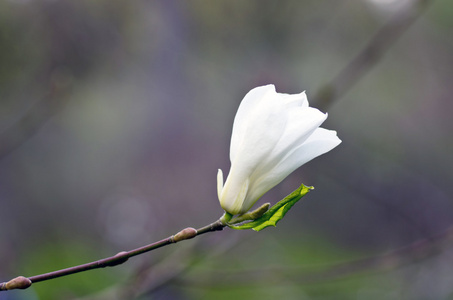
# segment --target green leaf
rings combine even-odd
[[[282,200],[278,202],[259,218],[253,221],[239,225],[228,225],[230,228],[239,230],[248,229],[252,229],[256,231],[259,231],[269,226],[275,226],[285,215],[292,206],[297,202],[306,194],[310,191],[314,189],[313,187],[308,187],[303,184],[289,195]]]

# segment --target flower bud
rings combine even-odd
[[[320,155],[329,151],[341,143],[335,131],[327,130],[319,127],[328,116],[319,110],[309,106],[305,92],[293,95],[277,93],[273,84],[252,89],[241,102],[234,120],[230,149],[230,155],[231,167],[224,185],[223,172],[219,169],[217,177],[217,187],[220,204],[225,211],[233,215],[242,214],[248,211],[262,195],[278,184],[291,173],[303,164]]]

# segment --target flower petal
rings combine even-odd
[[[308,107],[309,105],[307,97],[305,91],[302,92],[298,94],[291,94],[275,93],[278,94],[286,103],[293,104],[294,106],[303,107]]]
[[[285,115],[287,113],[281,105],[276,105],[274,99],[269,99],[265,96],[261,101],[258,107],[248,113],[248,124],[244,123],[241,129],[242,136],[241,139],[232,138],[232,144],[236,145],[233,147],[241,150],[231,156],[232,169],[235,166],[242,166],[239,168],[245,171],[248,175],[268,157],[275,147],[284,133],[288,119]]]
[[[223,173],[221,169],[218,169],[217,178],[217,190],[218,198],[220,199],[224,184],[223,177]]]
[[[248,92],[245,96],[241,102],[235,117],[234,120],[230,148],[230,161],[232,162],[242,141],[244,137],[245,131],[249,123],[251,123],[250,118],[250,114],[260,107],[260,102],[264,99],[266,94],[275,93],[275,85],[267,85],[263,86],[257,87]]]
[[[327,117],[327,115],[314,108],[307,107],[305,108],[294,108],[289,111],[287,116],[288,120],[284,132],[270,154],[261,162],[259,167],[255,171],[256,174],[261,174],[269,172],[278,163],[291,153],[306,141],[323,122]]]
[[[328,116],[317,109],[309,107],[305,92],[293,95],[277,93],[273,84],[252,89],[243,99],[234,120],[230,149],[230,157],[231,165],[228,176],[223,185],[223,174],[220,169],[217,176],[217,187],[219,199],[222,207],[231,214],[241,214],[247,212],[262,195],[281,181],[292,172],[306,162],[332,149],[340,143],[335,131],[326,130],[319,127]]]
[[[237,214],[241,214],[247,211],[249,209],[245,209],[243,204],[249,190],[250,180],[247,178],[239,184],[228,184],[231,183],[227,180],[225,187],[222,192],[220,199],[220,203],[223,209],[233,215]]]
[[[254,180],[253,184],[249,188],[250,193],[245,200],[245,202],[260,198],[266,192],[279,183],[291,173],[302,165],[319,156],[331,150],[341,143],[341,141],[337,136],[336,131],[324,129],[325,128],[317,128],[309,138],[304,143],[300,145],[289,155],[277,164],[267,173],[261,173],[261,177]]]

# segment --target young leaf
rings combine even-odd
[[[259,231],[269,226],[275,226],[285,215],[292,206],[297,202],[306,194],[311,190],[315,188],[311,187],[308,187],[303,184],[289,195],[282,200],[278,202],[259,218],[253,221],[239,225],[228,225],[230,228],[239,230],[248,229],[252,229],[256,231]]]

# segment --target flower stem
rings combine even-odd
[[[7,282],[0,283],[0,291],[3,291],[15,289],[26,289],[34,283],[48,280],[73,274],[99,268],[112,267],[125,263],[129,258],[181,241],[209,232],[218,231],[222,230],[226,225],[220,220],[200,228],[198,230],[189,227],[182,230],[176,234],[151,244],[128,251],[122,251],[113,256],[88,263],[43,274],[30,277],[19,276]]]

